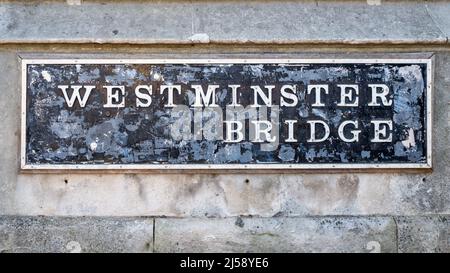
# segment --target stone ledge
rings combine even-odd
[[[97,2],[84,2],[80,5],[70,5],[66,2],[52,2],[31,4],[8,2],[0,4],[0,44],[17,43],[60,43],[143,44],[312,44],[320,43],[332,44],[447,44],[449,33],[442,32],[450,23],[450,18],[445,11],[450,9],[450,4],[436,3],[381,3],[381,5],[370,5],[366,2],[299,2],[253,1],[244,3],[235,1],[205,1],[192,3],[187,1],[164,1],[162,2],[123,2],[119,3],[109,2],[105,5]]]

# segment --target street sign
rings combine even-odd
[[[70,59],[23,59],[22,140],[22,169],[274,169],[387,168],[431,168],[431,113],[432,67],[429,59]]]

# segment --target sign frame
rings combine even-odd
[[[56,170],[82,170],[91,171],[122,170],[154,170],[158,171],[165,170],[209,170],[213,171],[228,170],[326,170],[334,169],[339,170],[404,169],[432,169],[432,130],[433,78],[434,66],[433,57],[428,58],[310,58],[216,58],[197,58],[193,59],[171,58],[164,59],[158,58],[141,58],[137,59],[129,58],[50,58],[43,59],[39,58],[19,58],[21,63],[21,123],[20,146],[20,169],[24,171],[33,170],[51,171]],[[247,164],[124,164],[90,164],[86,163],[76,164],[27,164],[26,159],[26,142],[27,68],[29,64],[231,64],[328,64],[353,64],[410,64],[419,63],[426,64],[427,68],[426,91],[426,142],[427,148],[426,163],[307,163],[291,164],[269,163]]]

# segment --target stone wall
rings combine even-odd
[[[450,224],[447,218],[450,213],[450,91],[450,3],[429,1],[425,2],[347,1],[338,2],[312,1],[250,1],[246,3],[235,1],[71,1],[7,1],[0,4],[0,152],[0,252],[91,252],[104,251],[133,252],[234,251],[251,252],[270,251],[281,252],[450,252]],[[103,57],[190,57],[260,57],[264,56],[360,58],[394,57],[401,54],[417,57],[435,57],[433,116],[433,171],[392,170],[349,171],[229,172],[82,172],[20,172],[20,105],[21,101],[20,58],[32,56]]]

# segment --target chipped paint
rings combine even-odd
[[[326,163],[341,164],[364,163],[427,163],[426,96],[427,67],[425,63],[409,64],[363,64],[339,63],[305,64],[131,64],[30,64],[27,68],[27,108],[26,161],[30,164],[199,164],[258,164],[262,163],[293,164],[319,164]],[[274,84],[275,88],[272,99],[275,104],[264,116],[260,109],[255,113],[244,111],[247,120],[257,118],[276,118],[274,125],[280,142],[272,145],[273,149],[262,149],[267,143],[256,143],[250,140],[250,128],[246,128],[244,140],[238,143],[226,143],[221,140],[192,139],[195,135],[189,131],[188,137],[177,140],[171,139],[171,129],[175,123],[186,125],[196,114],[192,107],[197,97],[190,84],[218,84],[219,88],[215,94],[215,102],[224,110],[231,100],[232,94],[226,84],[242,84],[237,99],[245,107],[253,103],[253,96],[249,84]],[[95,89],[84,108],[76,105],[70,109],[57,86],[63,84],[93,85]],[[366,107],[371,97],[368,84],[386,83],[391,91],[389,98],[395,103],[390,107]],[[182,92],[173,99],[176,104],[187,106],[189,114],[181,119],[173,114],[172,109],[165,107],[167,96],[159,93],[160,85],[181,85]],[[359,98],[360,104],[356,107],[337,107],[340,94],[336,84],[357,84],[360,88]],[[375,143],[371,140],[374,133],[371,120],[393,119],[392,142]],[[105,108],[106,94],[102,88],[106,85],[120,85],[125,87],[125,108]],[[337,134],[338,126],[347,120],[358,120],[362,138],[356,143],[342,141]],[[307,126],[307,120],[320,120],[326,122],[330,128],[330,136],[319,144],[306,141],[311,130]],[[285,84],[296,84],[298,103],[295,107],[280,107],[279,114],[273,114],[281,98],[279,87]],[[324,99],[325,107],[313,107],[313,96],[306,92],[307,85],[328,83],[330,91]],[[152,102],[149,107],[136,107],[134,87],[147,83],[153,86]],[[283,121],[293,119],[297,121],[295,136],[298,142],[285,142],[288,133]],[[204,113],[199,122],[220,124],[220,121]],[[343,133],[349,138],[350,130]],[[319,127],[317,134],[324,134]]]

